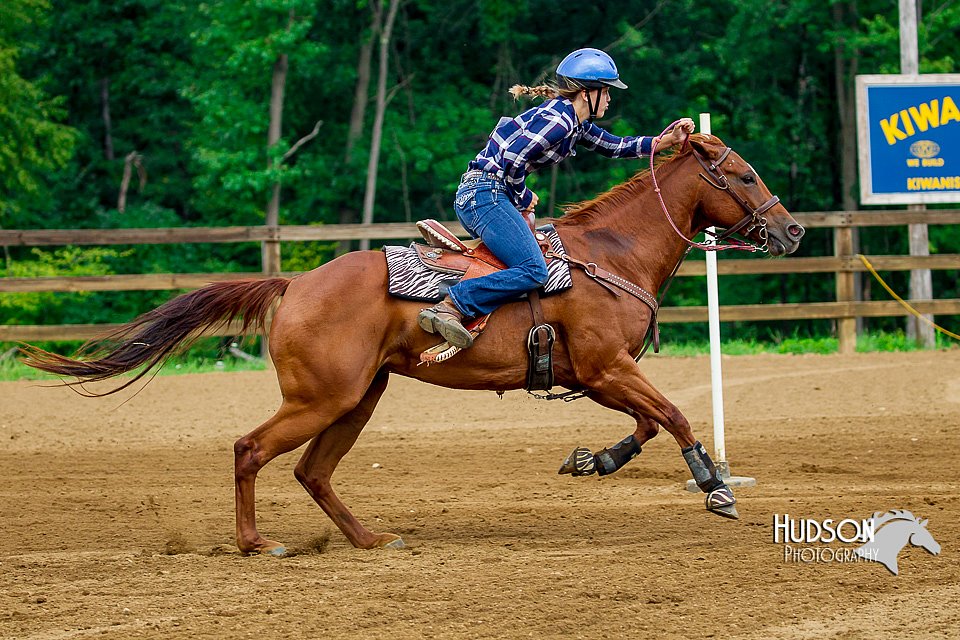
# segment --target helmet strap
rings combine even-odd
[[[588,106],[589,108],[589,116],[588,120],[593,120],[597,115],[601,98],[602,89],[597,92],[597,100],[595,104],[592,99],[592,95],[593,89],[586,89]]]

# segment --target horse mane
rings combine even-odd
[[[573,225],[589,222],[610,209],[622,206],[634,199],[640,194],[652,186],[652,181],[648,180],[651,170],[648,163],[647,167],[639,171],[626,181],[613,187],[591,199],[577,203],[568,204],[563,206],[564,215],[556,220],[555,223]],[[680,150],[670,153],[657,155],[654,162],[655,168],[667,166],[692,154],[692,147],[688,141]],[[699,133],[690,137],[702,142],[706,142],[707,138]],[[647,155],[642,159],[648,159]]]
[[[904,510],[892,510],[885,513],[875,512],[873,516],[875,531],[880,529],[884,525],[895,520],[904,520],[916,522],[920,522],[919,518],[914,516],[910,511]]]

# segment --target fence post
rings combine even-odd
[[[907,337],[916,341],[919,346],[929,349],[936,346],[935,330],[932,325],[933,315],[923,315],[929,324],[921,322],[917,317],[907,316]],[[909,296],[911,300],[928,300],[933,298],[932,285],[932,276],[930,270],[910,270],[910,279]],[[909,252],[911,256],[929,256],[928,228],[926,224],[910,224],[908,228],[909,232]],[[908,211],[926,211],[926,204],[908,205]]]
[[[850,264],[853,254],[853,230],[851,226],[849,216],[843,216],[834,233],[834,249],[836,257],[845,259],[845,263],[836,274],[836,296],[838,302],[855,302],[855,276]],[[857,320],[855,316],[846,315],[838,318],[837,323],[837,331],[839,343],[839,353],[844,354],[854,353],[856,349],[857,332],[856,327]]]
[[[281,273],[281,254],[280,231],[279,226],[267,226],[267,239],[262,242],[262,272],[268,276],[275,276]],[[269,362],[269,342],[268,337],[273,315],[277,307],[276,303],[267,315],[261,342],[260,356]]]

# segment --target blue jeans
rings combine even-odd
[[[547,267],[539,245],[519,212],[509,199],[506,188],[500,180],[486,175],[478,178],[469,178],[462,181],[455,197],[455,212],[462,225],[475,238],[479,238],[509,268],[481,277],[463,281],[449,289],[449,294],[456,307],[468,317],[477,317],[491,312],[503,304],[543,285],[548,277]]]

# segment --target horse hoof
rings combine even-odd
[[[276,557],[284,557],[287,553],[287,549],[283,544],[271,541],[255,549],[252,554]]]
[[[726,518],[735,519],[739,519],[739,515],[735,506],[736,500],[730,488],[724,485],[710,492],[706,497],[705,502],[707,510]]]
[[[385,539],[377,545],[380,548],[398,550],[406,548],[405,544],[401,537],[391,534],[385,534]]]
[[[282,557],[286,555],[287,551],[285,547],[281,545],[273,548],[261,551],[261,554],[268,555],[275,557]]]
[[[734,505],[729,505],[721,507],[716,507],[708,510],[721,516],[726,518],[733,519],[739,519],[739,515],[737,510]]]
[[[594,454],[589,449],[582,447],[578,447],[565,458],[557,474],[569,474],[578,477],[590,475],[596,472],[596,463]]]

